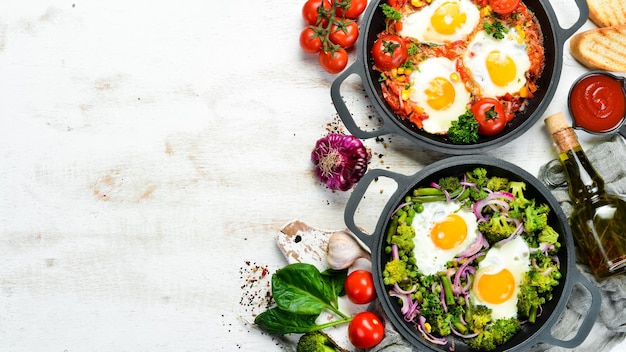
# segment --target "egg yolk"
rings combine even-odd
[[[492,82],[499,86],[505,86],[515,79],[516,75],[516,65],[512,58],[504,54],[497,50],[494,50],[489,53],[486,58],[486,67]]]
[[[466,14],[461,11],[458,3],[446,2],[436,9],[431,18],[431,22],[432,26],[438,33],[448,35],[454,34],[458,28],[465,24],[466,20]]]
[[[482,274],[476,283],[476,289],[482,299],[486,302],[493,304],[500,304],[506,301],[512,297],[515,289],[515,280],[512,273],[508,269],[504,269],[499,272],[494,274]]]
[[[451,249],[461,244],[467,236],[468,228],[463,218],[457,214],[450,214],[442,221],[435,224],[431,230],[430,235],[431,239],[435,246],[441,249]]]
[[[456,93],[454,88],[451,82],[447,79],[443,77],[437,77],[430,81],[428,87],[425,91],[427,98],[427,102],[433,109],[438,110],[442,110],[448,108],[454,102]]]

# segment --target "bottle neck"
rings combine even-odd
[[[552,134],[560,154],[559,158],[564,167],[568,181],[568,187],[570,196],[575,203],[581,203],[589,201],[593,202],[601,196],[605,194],[604,181],[593,167],[579,143],[573,129],[567,128]]]

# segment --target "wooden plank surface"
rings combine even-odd
[[[298,45],[301,1],[67,1],[4,1],[0,6],[0,290],[0,343],[2,351],[280,351],[277,342],[248,326],[243,318],[257,297],[245,289],[258,274],[253,267],[276,269],[286,263],[274,241],[283,225],[296,218],[325,229],[344,229],[343,210],[349,193],[330,192],[315,180],[309,156],[316,139],[336,128],[343,129],[330,100],[329,87],[334,77],[321,71],[315,57],[301,52]],[[422,150],[401,137],[391,135],[382,142],[366,140],[374,155],[370,166],[410,174],[445,155]],[[556,154],[541,122],[507,146],[487,153],[516,163],[533,174]],[[372,229],[394,184],[379,182],[358,214],[359,225]],[[572,80],[584,71],[565,50],[563,76],[556,95],[546,114],[566,110],[565,99]],[[346,83],[346,102],[355,115],[366,120],[373,112],[357,78]],[[566,23],[573,6],[569,0],[552,1]],[[598,137],[582,136],[585,145],[597,142]]]

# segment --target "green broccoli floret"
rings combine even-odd
[[[494,176],[492,176],[488,181],[486,185],[486,187],[493,191],[503,191],[508,190],[508,186],[509,180],[506,178]]]
[[[524,214],[524,209],[532,202],[524,197],[524,193],[526,186],[525,182],[519,181],[510,181],[507,186],[510,192],[514,195],[514,200],[510,203],[512,208],[508,211],[510,216],[516,218],[523,218]]]
[[[452,317],[448,314],[440,314],[433,317],[433,321],[429,322],[431,325],[432,332],[440,336],[446,336],[451,334],[450,322]]]
[[[533,268],[526,273],[528,276],[530,286],[536,287],[539,293],[550,292],[553,287],[558,285],[562,275],[559,270],[556,263],[555,263],[549,259],[539,261],[535,260],[538,268]]]
[[[470,195],[472,199],[477,200],[484,199],[487,195],[485,188],[489,180],[487,176],[487,172],[485,168],[476,168],[470,172],[466,172],[467,182],[475,184],[475,187],[470,187]]]
[[[541,231],[538,235],[537,239],[541,243],[548,243],[556,246],[557,245],[559,244],[558,239],[559,241],[559,233],[556,232],[550,225],[546,225]]]
[[[383,280],[384,284],[389,285],[393,285],[407,279],[410,275],[410,271],[407,267],[406,262],[399,259],[394,259],[387,262],[383,274]]]
[[[449,177],[441,178],[438,182],[440,189],[448,191],[452,191],[456,190],[461,187],[460,181],[458,177],[451,176]]]
[[[524,215],[524,226],[526,233],[532,233],[544,229],[547,225],[549,208],[546,204],[542,204],[538,206],[533,201],[525,208]]]
[[[511,181],[508,183],[508,187],[511,193],[517,198],[525,199],[524,194],[525,188],[526,190],[526,186],[525,182],[519,181]]]
[[[401,253],[407,253],[412,252],[415,246],[413,239],[415,236],[415,231],[414,227],[403,223],[399,224],[396,230],[396,234],[392,235],[390,243],[398,245],[398,251]]]
[[[492,319],[491,316],[492,310],[486,306],[481,305],[471,307],[471,308],[465,318],[472,331],[477,332],[484,330],[486,326],[490,323]]]
[[[307,333],[301,336],[297,344],[296,351],[299,352],[335,352],[337,351],[336,347],[330,339],[325,335],[317,331],[313,332]]]
[[[499,345],[503,344],[513,337],[521,328],[521,324],[517,318],[509,318],[505,319],[499,319],[490,325],[477,336],[469,340],[468,343],[469,347],[474,350],[485,351],[493,350]]]
[[[539,295],[536,288],[532,286],[528,283],[529,280],[527,275],[519,288],[517,308],[518,308],[518,317],[527,319],[531,323],[535,323],[538,309],[541,305],[545,303],[545,298],[540,296]]]
[[[489,219],[488,221],[478,223],[478,228],[480,232],[484,235],[488,242],[494,243],[509,237],[515,230],[517,226],[513,223],[508,221],[511,219],[499,213],[494,213]]]

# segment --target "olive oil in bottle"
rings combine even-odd
[[[626,272],[626,201],[614,195],[606,193],[603,180],[591,164],[579,143],[574,130],[566,121],[562,112],[547,117],[544,122],[553,138],[559,153],[559,159],[564,168],[568,184],[568,189],[573,207],[569,220],[573,235],[580,252],[597,278],[602,279]]]

